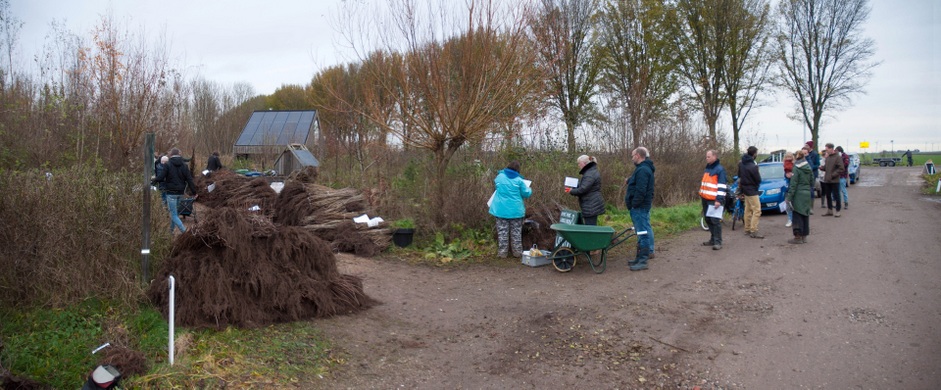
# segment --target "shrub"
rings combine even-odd
[[[99,166],[77,166],[70,169],[53,170],[48,173],[40,171],[0,171],[0,270],[0,306],[48,305],[56,307],[78,302],[91,296],[117,302],[134,303],[142,296],[141,265],[142,178],[139,174],[109,171]],[[160,206],[159,196],[154,192],[151,217],[153,224],[151,259],[160,259],[169,252],[170,240],[166,213]],[[151,275],[156,266],[156,261],[151,261]]]

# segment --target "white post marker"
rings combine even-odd
[[[169,362],[171,366],[174,364],[174,352],[175,348],[174,335],[175,289],[175,279],[171,274],[169,277],[169,309],[168,313],[169,327]]]

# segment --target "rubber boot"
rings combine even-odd
[[[634,261],[634,264],[629,266],[631,271],[637,271],[644,270],[648,269],[647,263],[649,258],[649,247],[642,247],[638,246],[637,251],[637,256]]]

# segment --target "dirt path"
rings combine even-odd
[[[850,207],[841,218],[824,217],[817,203],[808,244],[796,246],[785,243],[791,234],[784,215],[763,216],[759,226],[768,238],[758,241],[726,228],[724,249],[718,252],[698,245],[708,234],[695,230],[668,241],[658,240],[658,255],[648,271],[631,273],[622,259],[610,262],[607,272],[597,275],[582,263],[572,272],[564,275],[549,267],[481,267],[447,270],[411,266],[388,260],[339,256],[342,272],[364,276],[367,294],[385,303],[360,314],[317,321],[348,361],[328,378],[308,378],[302,387],[339,388],[535,388],[736,388],[934,389],[941,380],[941,204],[919,195],[917,169],[897,167],[865,169],[862,182],[850,188]]]

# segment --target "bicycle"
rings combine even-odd
[[[736,226],[736,221],[741,221],[742,225],[744,222],[744,204],[742,196],[737,196],[734,203],[731,213],[732,224],[731,225],[732,230],[734,231]]]

